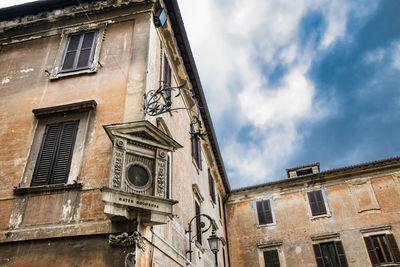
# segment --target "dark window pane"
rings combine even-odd
[[[392,262],[392,259],[389,251],[387,242],[385,236],[381,235],[383,236],[379,236],[380,241],[382,246],[382,249],[384,253],[386,256],[387,263],[388,262]]]
[[[375,246],[375,250],[378,257],[379,262],[383,263],[384,261],[385,263],[385,260],[380,246],[379,245],[378,236],[374,236],[372,237],[374,248]]]
[[[90,48],[92,47],[95,33],[93,32],[89,32],[84,35],[83,43],[82,44],[81,49]]]
[[[74,64],[76,53],[75,51],[71,52],[67,52],[65,56],[64,63],[62,67],[62,70],[68,70],[73,69],[74,65]]]
[[[329,243],[324,243],[320,244],[322,253],[322,257],[324,262],[325,267],[340,267],[338,260],[338,256],[337,256],[335,247],[333,242],[327,242]]]
[[[91,53],[91,50],[89,49],[84,49],[86,50],[81,50],[79,57],[78,64],[77,62],[77,66],[78,70],[80,68],[88,67],[89,65],[89,61]]]
[[[278,252],[277,250],[271,250],[269,251],[265,251],[263,252],[265,267],[279,267],[280,265],[279,259]]]
[[[310,169],[307,169],[296,171],[297,176],[303,176],[305,175],[312,174],[312,168],[308,168]]]
[[[76,51],[78,48],[80,42],[81,34],[77,34],[79,35],[73,35],[70,37],[70,41],[69,42],[67,51]]]

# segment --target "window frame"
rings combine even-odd
[[[272,199],[263,199],[255,201],[255,210],[257,221],[257,227],[270,226],[276,225],[276,220],[274,212],[274,205]],[[260,220],[257,205],[258,202],[265,202],[263,201],[267,201],[269,202],[269,206],[272,220],[272,222],[262,223],[260,223]]]
[[[214,205],[216,204],[216,193],[215,182],[211,172],[210,168],[208,168],[208,175],[209,189],[209,193],[211,200]]]
[[[259,266],[263,267],[267,267],[265,265],[264,252],[276,250],[278,255],[279,262],[279,266],[281,267],[285,267],[286,265],[283,248],[282,246],[283,244],[282,240],[273,240],[265,242],[261,242],[257,244],[258,256]]]
[[[325,188],[314,188],[311,190],[309,190],[305,192],[305,196],[307,200],[308,203],[307,203],[309,214],[310,219],[313,220],[326,217],[330,217],[331,215],[331,211],[330,206],[328,200],[328,195]],[[321,191],[321,196],[322,194],[323,201],[325,208],[326,213],[314,215],[312,212],[311,204],[308,193],[315,192],[317,191]]]
[[[324,253],[321,245],[325,245],[332,244],[334,249],[335,257],[338,264],[338,267],[348,267],[348,264],[342,241],[340,239],[338,240],[325,240],[321,242],[315,243],[313,245],[313,249],[315,258],[317,265],[317,267],[325,267],[324,257]]]
[[[45,130],[48,124],[78,120],[79,121],[77,130],[70,163],[70,171],[65,183],[59,184],[54,184],[54,186],[63,185],[70,185],[75,183],[78,179],[82,164],[82,159],[85,147],[87,134],[92,110],[96,107],[97,103],[93,100],[59,106],[58,106],[33,110],[37,119],[31,144],[29,153],[21,179],[20,188],[46,188],[50,186],[48,185],[31,186],[33,175],[40,151]]]
[[[370,263],[374,266],[380,266],[395,265],[400,264],[400,253],[396,238],[394,236],[389,230],[383,230],[385,231],[369,232],[363,234],[363,238],[364,246],[366,250]],[[387,249],[392,260],[391,262],[385,261],[386,262],[381,262],[375,248],[374,249],[374,244],[372,238],[379,236],[383,236],[387,244]],[[379,244],[382,245],[380,241],[379,240]],[[371,253],[375,253],[372,256]],[[388,256],[383,256],[386,258]]]
[[[100,55],[102,43],[104,39],[107,23],[102,21],[101,23],[97,23],[88,25],[84,25],[77,27],[73,27],[66,29],[61,32],[61,38],[58,49],[57,53],[49,79],[51,80],[57,79],[63,77],[88,73],[93,73],[98,71],[99,65]],[[90,32],[95,30],[97,33],[94,39],[95,44],[94,51],[92,51],[91,62],[89,63],[89,67],[65,71],[60,70],[63,63],[70,38],[71,35]]]
[[[201,146],[202,146],[201,142],[200,137],[192,135],[191,138],[192,157],[194,163],[198,170],[202,171],[202,151]]]

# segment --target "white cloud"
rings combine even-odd
[[[10,6],[22,4],[24,3],[38,1],[36,0],[11,0],[13,1],[7,0],[0,0],[0,8],[2,8]]]
[[[334,113],[334,102],[320,100],[316,95],[317,91],[312,81],[308,76],[309,67],[318,52],[328,49],[336,42],[345,38],[347,19],[349,12],[364,14],[366,11],[351,1],[305,0],[297,0],[264,1],[250,0],[244,1],[234,0],[227,2],[211,0],[181,0],[179,3],[185,24],[215,125],[220,132],[229,128],[229,136],[224,137],[222,152],[229,174],[230,179],[235,181],[232,186],[252,184],[284,173],[285,164],[301,145],[302,135],[297,131],[300,124],[322,118],[327,115],[330,108]],[[319,12],[323,16],[326,26],[321,42],[313,46],[300,43],[299,28],[303,18],[311,12]],[[269,81],[269,75],[279,65],[283,70],[281,79],[276,83]],[[240,140],[240,131],[248,126],[253,129],[251,137],[259,141]]]

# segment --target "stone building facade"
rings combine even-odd
[[[318,163],[286,170],[288,179],[234,190],[230,188],[205,98],[176,0],[62,0],[42,0],[0,10],[0,170],[0,266],[149,266],[153,267],[190,266],[212,266],[217,262],[221,266],[319,266],[399,266],[400,214],[400,157],[322,172]],[[221,246],[216,259],[206,242],[213,229],[221,239]]]
[[[136,266],[213,266],[215,259],[206,242],[213,228],[221,239],[221,248],[216,258],[221,267],[228,262],[223,203],[230,189],[202,88],[176,1],[108,0],[53,1],[46,0],[0,9],[0,120],[2,124],[0,137],[0,266]],[[199,214],[207,214],[211,220],[202,215],[201,220],[193,220],[192,232],[188,233],[190,219]],[[188,90],[170,89],[181,85]],[[189,233],[193,242],[189,245]]]
[[[260,266],[264,267],[295,266],[341,267],[346,266],[362,267],[367,266],[400,266],[400,254],[398,245],[400,241],[400,158],[392,158],[323,172],[319,172],[319,163],[286,170],[288,179],[239,189],[232,190],[226,205],[231,262],[233,266]]]

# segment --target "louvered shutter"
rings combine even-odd
[[[66,122],[62,124],[62,128],[59,135],[59,143],[54,162],[54,166],[51,178],[49,184],[56,184],[68,182],[67,181],[70,170],[70,167],[76,135],[77,130],[78,126],[78,121],[72,121],[70,122]]]
[[[307,193],[308,195],[309,202],[311,209],[313,217],[314,216],[318,214],[318,206],[317,201],[316,201],[314,192],[309,192]]]
[[[201,147],[201,143],[200,138],[197,138],[197,144],[198,148],[197,150],[198,166],[201,171],[202,169],[202,158]]]
[[[208,169],[208,175],[210,196],[213,202],[216,203],[215,194],[215,190],[213,177],[212,177],[210,169]]]
[[[32,179],[31,186],[45,185],[49,183],[49,178],[50,178],[56,152],[57,142],[58,144],[58,138],[60,134],[62,125],[59,123],[54,124],[50,124],[46,126],[45,132],[43,136],[42,142]]]
[[[277,250],[268,250],[270,251],[265,251],[263,252],[264,260],[265,267],[280,267],[279,257],[278,252]]]
[[[341,241],[334,241],[335,245],[338,258],[339,258],[340,266],[341,267],[348,267],[348,266],[344,250],[343,245]]]
[[[170,198],[170,194],[171,172],[170,166],[171,164],[171,157],[168,153],[167,160],[167,172],[166,189],[166,198],[168,199]]]
[[[202,237],[201,230],[202,232],[201,225],[201,219],[199,215],[200,215],[200,207],[198,203],[196,202],[195,201],[195,205],[196,219],[196,234],[197,238],[196,238],[199,243],[202,244]]]
[[[379,264],[379,262],[377,258],[374,246],[370,237],[364,237],[364,239],[369,256],[372,264],[374,265]]]
[[[313,247],[316,260],[317,263],[317,267],[325,267],[320,246],[319,244],[314,244]]]
[[[270,207],[270,201],[268,200],[263,200],[265,201],[260,201],[256,203],[258,216],[259,222],[260,225],[264,224],[273,223],[272,213]]]
[[[400,263],[400,252],[398,246],[394,237],[392,234],[387,234],[389,235],[386,235],[391,251],[396,263]]]
[[[75,140],[78,127],[79,121],[69,121],[67,122],[51,124],[47,125],[45,131],[32,179],[31,186],[37,186],[41,185],[65,183],[68,178]]]
[[[326,214],[326,209],[324,200],[322,195],[322,191],[320,190],[316,191],[315,192],[315,197],[318,208],[318,213],[319,215],[324,214]]]

